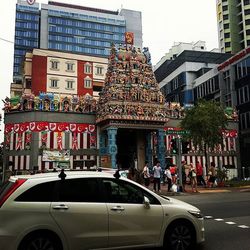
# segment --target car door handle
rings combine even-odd
[[[58,210],[67,210],[68,208],[69,207],[64,204],[60,204],[60,205],[53,206],[53,209]]]
[[[125,209],[123,207],[119,206],[114,206],[116,207],[112,207],[111,210],[114,211],[124,211]]]

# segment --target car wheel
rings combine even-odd
[[[176,222],[169,227],[166,232],[164,245],[166,249],[175,250],[191,250],[195,249],[195,235],[194,231],[192,227],[189,223],[182,221],[178,221],[180,222]]]
[[[29,235],[24,238],[19,247],[18,250],[63,250],[63,248],[61,244],[59,239],[54,235],[46,232],[47,233],[41,232],[37,232]]]

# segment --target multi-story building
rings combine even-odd
[[[90,56],[49,50],[37,49],[33,49],[33,52],[27,52],[25,58],[23,76],[23,84],[11,84],[11,96],[22,96],[23,93],[32,93],[38,96],[40,92],[70,95],[83,95],[88,94],[97,98],[99,92],[103,86],[106,72],[108,59],[103,57]],[[17,89],[16,85],[20,85],[20,89]]]
[[[174,59],[185,50],[205,51],[206,51],[206,43],[203,41],[198,41],[196,42],[189,43],[181,42],[175,42],[173,46],[170,48],[168,53],[166,53],[154,67],[154,71],[163,64],[166,60],[170,60]]]
[[[26,51],[30,51],[34,48],[48,49],[83,54],[94,56],[108,57],[111,43],[119,44],[123,44],[125,40],[125,32],[134,32],[134,45],[141,48],[142,46],[142,29],[141,12],[124,9],[120,11],[113,11],[61,3],[50,1],[46,4],[42,4],[40,8],[38,3],[30,6],[26,1],[18,0],[16,7],[15,45],[14,62],[14,73],[13,77],[15,83],[21,83],[21,77],[22,59]]]
[[[21,71],[23,61],[26,51],[35,48],[39,48],[39,29],[40,15],[39,4],[37,3],[30,5],[26,2],[17,1],[19,2],[16,5],[15,33],[14,54],[13,77],[14,82],[18,84],[22,82],[22,76]]]
[[[209,71],[217,65],[223,62],[231,56],[230,54],[219,53],[215,52],[202,51],[192,50],[186,50],[181,53],[174,59],[170,60],[166,60],[155,70],[155,74],[160,87],[165,96],[168,101],[173,102],[177,102],[184,106],[187,104],[193,103],[194,99],[193,92],[193,83],[197,78],[201,76],[205,73]],[[213,85],[217,86],[216,81]]]
[[[228,53],[236,53],[250,45],[250,0],[217,0],[217,13],[218,29],[219,47],[221,52]]]

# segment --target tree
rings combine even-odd
[[[226,128],[227,124],[227,119],[224,112],[223,108],[218,102],[212,101],[200,100],[195,106],[187,110],[184,118],[180,124],[181,128],[190,132],[186,136],[187,138],[192,140],[195,146],[197,146],[204,151],[206,158],[206,164],[209,163],[207,159],[207,153],[209,148],[213,148],[217,145],[222,143],[222,130]]]

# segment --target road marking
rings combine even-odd
[[[249,229],[250,227],[250,226],[244,225],[237,225],[237,227],[244,229]],[[209,215],[205,216],[203,216],[205,217],[203,218],[208,220],[209,219],[213,219],[213,216]],[[227,223],[225,224],[232,225],[236,225],[237,223],[230,221],[224,223]],[[218,218],[213,220],[217,221],[224,221],[224,219]]]
[[[237,227],[241,228],[245,228],[243,229],[250,228],[249,226],[244,225],[240,225]]]
[[[204,216],[204,219],[212,219],[214,217],[212,216]]]
[[[226,224],[233,225],[237,223],[234,222],[225,222]]]

